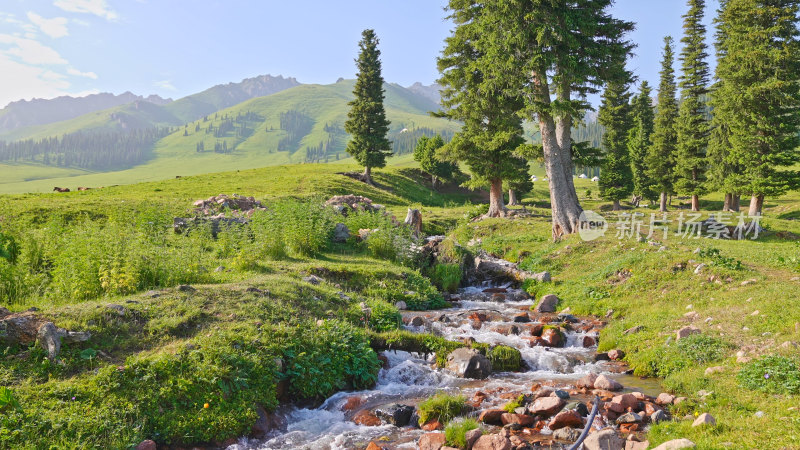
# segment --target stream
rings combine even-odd
[[[404,323],[418,317],[414,322],[419,326],[405,325],[406,329],[416,332],[430,332],[452,340],[473,339],[477,342],[515,347],[520,350],[525,368],[520,372],[495,372],[483,380],[458,378],[445,370],[435,368],[435,355],[424,359],[421,355],[400,351],[389,351],[381,353],[388,359],[388,366],[380,370],[377,383],[372,390],[340,392],[330,397],[319,408],[311,409],[283,406],[276,412],[288,425],[282,430],[274,433],[265,441],[242,439],[227,450],[328,449],[363,449],[373,440],[386,448],[413,449],[424,431],[410,426],[400,428],[392,425],[364,426],[355,424],[352,419],[357,412],[396,403],[413,406],[439,392],[460,394],[471,400],[479,392],[485,396],[478,409],[498,408],[519,395],[531,393],[532,387],[538,384],[565,388],[588,373],[605,374],[648,395],[657,395],[660,388],[658,382],[622,374],[626,367],[610,361],[594,361],[598,333],[604,324],[596,319],[570,317],[572,331],[566,332],[566,345],[562,347],[531,346],[532,332],[539,324],[558,323],[557,314],[540,314],[529,311],[535,302],[522,291],[505,287],[469,287],[460,290],[453,298],[458,300],[451,309],[423,312],[404,311]],[[545,448],[561,448],[560,444],[552,442],[551,431],[545,426],[530,442],[551,443]],[[523,322],[525,317],[514,317],[529,312],[530,322]],[[586,395],[578,400],[588,401],[592,396]]]

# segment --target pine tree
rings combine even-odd
[[[587,108],[586,95],[595,93],[614,75],[614,69],[623,65],[633,46],[624,36],[634,28],[633,24],[614,18],[609,12],[612,0],[537,1],[521,0],[450,0],[448,6],[456,20],[456,27],[447,44],[456,46],[458,39],[465,43],[460,47],[468,58],[482,57],[476,72],[463,72],[463,79],[483,77],[487,96],[504,95],[523,102],[522,115],[538,125],[542,136],[542,156],[549,181],[553,239],[577,232],[581,223],[582,209],[574,187],[571,132],[573,123],[582,119]],[[463,33],[464,26],[477,28],[475,33]]]
[[[654,112],[651,101],[651,90],[647,81],[642,81],[640,88],[640,93],[634,98],[632,106],[632,126],[629,133],[627,142],[633,179],[633,205],[638,206],[642,197],[652,201],[656,199],[658,194],[654,191],[652,179],[646,175],[647,164],[646,159],[648,150],[652,144],[651,139],[654,127]]]
[[[678,115],[678,106],[676,98],[676,87],[673,64],[674,64],[673,41],[668,35],[664,40],[665,44],[660,75],[659,89],[652,141],[652,145],[648,151],[646,160],[647,164],[646,174],[652,181],[656,190],[660,192],[660,212],[667,212],[667,197],[674,192],[674,170],[677,148],[677,141],[676,122]]]
[[[345,150],[361,165],[365,168],[363,180],[372,185],[371,169],[384,167],[386,163],[386,157],[391,155],[391,143],[387,138],[390,122],[387,120],[383,104],[384,98],[383,78],[381,72],[380,50],[378,48],[379,41],[373,29],[367,29],[362,32],[362,39],[359,43],[360,51],[359,56],[356,62],[358,70],[357,77],[353,93],[355,97],[349,104],[348,119],[345,123],[345,130],[352,135]]]
[[[735,169],[729,180],[735,192],[752,194],[749,210],[750,216],[762,213],[764,197],[778,195],[800,185],[800,172],[788,169],[800,161],[800,154],[797,149],[800,144],[800,91],[800,44],[797,18],[800,5],[799,0],[726,0],[717,21],[718,64],[717,73],[719,87],[713,94],[715,122],[720,125],[729,144],[729,150],[723,161]]]
[[[442,160],[437,153],[445,144],[441,136],[438,134],[432,137],[423,136],[418,141],[413,153],[414,159],[419,162],[422,170],[431,175],[432,185],[435,189],[440,179],[450,179],[458,169],[457,164],[447,161]]]
[[[627,144],[628,135],[631,127],[631,107],[629,103],[630,94],[627,89],[627,82],[622,80],[616,80],[608,84],[603,96],[601,106],[598,113],[598,120],[605,128],[605,133],[602,139],[602,146],[605,153],[599,183],[600,195],[603,199],[613,201],[613,211],[621,210],[620,200],[628,196],[633,192],[634,184]]]
[[[680,78],[681,98],[677,123],[677,135],[676,186],[678,192],[691,195],[692,211],[699,211],[699,195],[705,192],[706,171],[707,165],[706,155],[709,140],[710,128],[706,113],[706,107],[703,100],[708,91],[709,69],[707,58],[705,39],[706,29],[702,22],[704,15],[705,0],[689,0],[689,11],[684,16],[684,36],[681,41],[684,46],[680,58],[682,65],[682,74]]]

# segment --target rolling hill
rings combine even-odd
[[[298,85],[273,94],[251,99],[212,113],[199,115],[197,120],[187,123],[181,121],[178,129],[154,144],[148,159],[141,164],[115,171],[101,172],[42,164],[40,159],[0,163],[0,192],[38,192],[52,190],[52,186],[106,186],[228,170],[240,170],[288,163],[345,161],[347,157],[345,150],[347,136],[343,129],[348,109],[347,104],[352,98],[353,80],[343,80],[332,85]],[[71,120],[38,127],[36,134],[28,134],[28,138],[43,138],[81,131],[108,131],[145,126],[174,126],[177,115],[230,101],[213,89],[163,106],[140,102],[88,114]],[[436,132],[448,135],[458,130],[459,124],[428,116],[428,112],[438,109],[438,105],[430,99],[395,84],[386,84],[386,111],[391,124],[390,137],[399,153],[408,152],[418,136]]]

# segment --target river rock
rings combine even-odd
[[[539,313],[551,313],[556,311],[556,307],[559,300],[557,296],[553,294],[548,294],[543,296],[534,310]]]
[[[640,442],[632,440],[627,440],[625,444],[625,450],[647,450],[649,446],[649,441]]]
[[[420,427],[424,431],[435,431],[444,429],[444,425],[438,420],[436,419],[432,419],[427,422]]]
[[[673,395],[666,393],[662,393],[657,396],[655,403],[662,406],[667,405],[671,405],[674,401],[675,397]]]
[[[446,369],[454,373],[456,376],[464,378],[483,379],[489,376],[492,372],[492,368],[490,360],[474,349],[462,348],[458,348],[450,353],[447,357]]]
[[[256,412],[258,417],[251,428],[250,435],[258,439],[261,439],[265,437],[271,432],[277,429],[283,429],[286,425],[285,420],[279,415],[270,413],[260,406],[256,406]]]
[[[406,310],[407,308],[407,304],[403,301],[399,301],[395,303],[395,307],[399,310]]]
[[[687,337],[694,334],[700,334],[701,330],[693,326],[687,326],[680,329],[676,332],[677,340],[679,340]]]
[[[420,438],[418,442],[419,450],[440,450],[444,446],[446,442],[446,438],[444,433],[424,433]]]
[[[335,226],[333,236],[333,242],[341,243],[345,243],[349,239],[350,235],[350,231],[348,227],[343,223],[337,223]]]
[[[465,433],[465,440],[467,449],[471,449],[476,441],[481,437],[483,433],[481,429],[477,427],[477,429],[470,430]]]
[[[157,450],[157,444],[152,440],[145,440],[138,444],[135,448],[135,450]]]
[[[565,340],[563,334],[560,330],[552,328],[548,328],[543,331],[541,336],[542,340],[546,346],[551,347],[563,347],[565,344]]]
[[[563,400],[569,400],[570,396],[570,394],[569,393],[565,391],[560,389],[555,389],[550,396],[552,396],[560,398]]]
[[[552,435],[554,439],[564,441],[570,442],[574,442],[580,437],[582,430],[573,428],[564,427],[559,429],[555,430]]]
[[[375,415],[384,421],[395,426],[400,427],[408,425],[416,409],[412,406],[411,406],[394,403],[375,410]]]
[[[576,383],[576,387],[581,388],[593,389],[596,381],[599,375],[591,373],[579,379]]]
[[[639,404],[639,400],[635,396],[631,394],[622,394],[616,396],[612,398],[611,403],[621,404],[622,411],[626,411],[629,407],[634,410],[638,409]]]
[[[608,352],[608,355],[611,360],[614,361],[622,360],[625,356],[625,353],[621,350],[620,350],[615,349]]]
[[[535,418],[532,416],[522,414],[518,414],[504,413],[501,417],[501,421],[503,425],[515,424],[520,425],[523,427],[531,427],[535,422]]]
[[[638,423],[642,421],[642,417],[638,414],[631,412],[629,412],[619,417],[616,421],[617,424],[625,424]]]
[[[506,411],[502,409],[489,409],[481,412],[479,416],[479,421],[488,425],[494,425],[501,426],[503,425],[502,418],[503,414],[506,414]]]
[[[553,417],[548,424],[548,427],[552,430],[556,430],[567,427],[582,427],[584,423],[580,414],[574,410],[566,410],[560,412]]]
[[[596,339],[594,337],[588,336],[584,336],[582,340],[582,346],[585,348],[589,348],[593,347],[597,345]]]
[[[342,411],[352,411],[360,407],[364,403],[364,399],[359,396],[353,396],[348,398],[341,408]]]
[[[663,408],[659,406],[654,403],[648,401],[644,401],[646,402],[643,402],[644,406],[644,413],[649,416],[653,414],[658,411],[663,411]]]
[[[663,410],[659,410],[650,415],[651,422],[655,424],[664,421],[668,419],[667,415]]]
[[[490,435],[482,435],[473,445],[471,450],[512,450],[512,443],[508,438],[499,434],[492,434]]]
[[[376,416],[375,414],[368,410],[362,410],[353,417],[352,421],[358,425],[367,426],[379,426],[382,424],[381,419]]]
[[[687,439],[683,438],[669,441],[662,444],[658,446],[653,448],[652,450],[676,450],[688,448],[696,448],[696,445],[691,441]]]
[[[533,404],[529,406],[529,410],[531,413],[536,415],[551,416],[560,411],[566,404],[563,400],[557,397],[542,397],[535,400]]]
[[[597,389],[601,389],[611,391],[620,391],[623,387],[621,384],[614,380],[609,378],[604,375],[599,375],[595,381],[594,386]]]
[[[516,323],[526,323],[531,321],[529,315],[526,313],[521,313],[514,316],[513,321]]]
[[[589,415],[589,410],[586,404],[579,402],[573,402],[566,405],[565,409],[569,410],[573,410],[577,412],[580,416],[585,417]]]
[[[694,427],[702,426],[705,425],[716,426],[716,421],[712,414],[704,413],[699,415],[692,425]]]
[[[624,450],[625,441],[621,438],[620,438],[615,430],[611,428],[607,428],[591,434],[585,439],[583,446],[587,450]]]
[[[424,325],[425,321],[423,317],[419,316],[414,316],[409,323],[412,326],[419,327]]]

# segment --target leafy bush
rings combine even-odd
[[[0,387],[0,412],[5,413],[11,410],[22,411],[21,406],[11,390],[6,387]]]
[[[274,218],[280,222],[283,239],[290,253],[305,256],[314,256],[327,247],[335,225],[334,212],[329,208],[324,207],[321,202],[313,200],[309,201],[284,200],[273,203],[270,207],[274,212]]]
[[[462,418],[460,419],[454,420],[447,424],[445,429],[446,443],[449,446],[457,448],[466,448],[467,444],[465,435],[469,431],[479,428],[478,422],[476,420],[469,418]]]
[[[380,332],[395,330],[399,328],[402,323],[402,317],[398,310],[395,306],[380,300],[371,300],[367,302],[367,304],[371,311],[369,318],[369,327],[374,330]]]
[[[463,217],[465,221],[471,221],[488,213],[489,208],[489,204],[480,204],[473,207],[466,212],[465,212]]]
[[[462,414],[466,405],[466,400],[464,396],[458,395],[455,396],[444,393],[439,393],[434,396],[422,402],[418,405],[419,417],[419,424],[423,425],[434,419],[445,425],[456,417]]]
[[[795,360],[785,357],[774,355],[767,355],[745,365],[740,371],[737,376],[740,385],[748,389],[762,391],[773,394],[800,394],[800,370]]]
[[[492,369],[498,371],[516,371],[520,370],[521,364],[521,354],[518,349],[502,345],[498,345],[490,350],[488,356],[492,364]]]
[[[699,363],[707,363],[717,361],[725,357],[731,346],[727,343],[717,338],[702,334],[695,334],[677,341],[677,347],[685,357],[694,362]]]
[[[15,263],[20,251],[15,239],[11,236],[0,232],[0,258],[6,260],[10,263]]]
[[[438,264],[431,270],[431,279],[441,290],[453,293],[456,291],[461,282],[462,274],[461,267],[457,264]]]
[[[733,270],[740,270],[744,267],[741,261],[731,257],[723,256],[718,248],[710,247],[712,248],[702,249],[699,253],[700,258],[706,258],[711,260],[710,265],[722,267]]]
[[[337,390],[349,387],[360,389],[371,387],[375,383],[380,365],[376,353],[371,349],[365,331],[340,320],[329,320],[319,327],[312,323],[304,324],[289,332],[292,337],[284,351],[284,358],[287,363],[286,374],[293,392],[303,398],[318,399],[325,398]]]
[[[405,302],[409,310],[427,310],[444,308],[448,306],[448,303],[444,301],[443,297],[427,278],[415,271],[410,273],[403,280],[375,280],[375,283],[367,287],[364,291],[365,294],[372,297],[384,299],[390,303],[394,304],[400,301]]]

